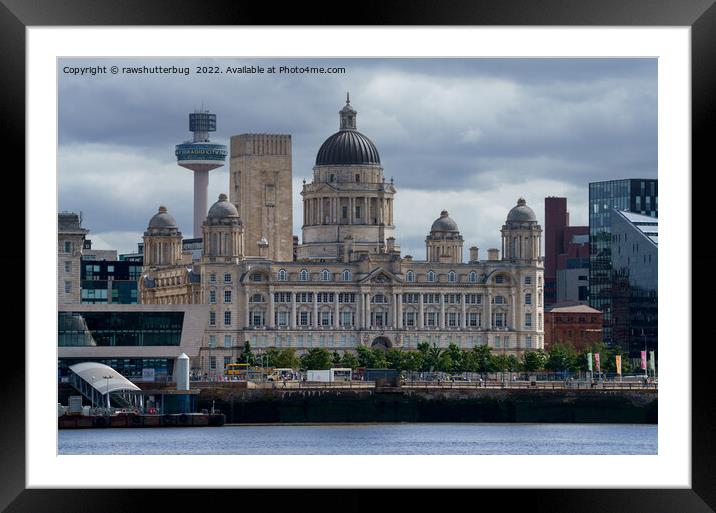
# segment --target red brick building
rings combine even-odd
[[[579,351],[603,340],[602,328],[603,324],[602,312],[583,304],[575,303],[559,303],[545,309],[544,334],[544,348],[547,352],[552,345],[558,343],[571,346]]]

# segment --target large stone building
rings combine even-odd
[[[303,238],[295,253],[291,233],[291,136],[246,134],[232,138],[230,198],[222,194],[210,209],[203,226],[203,251],[201,259],[192,263],[181,253],[181,236],[174,218],[162,207],[150,221],[144,237],[144,269],[140,287],[142,303],[208,303],[209,317],[200,355],[191,364],[199,372],[218,373],[238,356],[237,349],[247,341],[259,352],[270,347],[296,348],[300,353],[316,346],[339,352],[364,347],[415,349],[420,341],[445,347],[452,342],[465,349],[485,343],[499,353],[518,355],[526,349],[543,348],[543,261],[541,253],[541,229],[533,211],[522,197],[507,214],[502,230],[502,257],[497,249],[488,249],[488,260],[479,260],[477,247],[470,247],[468,262],[463,262],[463,240],[456,222],[443,210],[426,237],[426,260],[402,256],[394,237],[395,184],[385,180],[378,150],[369,138],[357,131],[357,113],[348,101],[339,114],[339,131],[328,138],[318,150],[312,181],[303,185]]]
[[[81,303],[81,262],[86,235],[90,231],[81,227],[81,217],[75,213],[64,212],[58,214],[58,254],[57,267],[58,271],[57,290],[58,306],[77,304]]]

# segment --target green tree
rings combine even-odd
[[[539,371],[543,369],[546,363],[547,359],[547,355],[540,349],[534,351],[525,351],[522,356],[523,367],[526,372],[530,372]]]
[[[436,370],[440,370],[441,364],[449,364],[449,360],[447,360],[443,357],[444,350],[440,348],[434,343],[432,347],[428,346],[424,358],[424,368],[429,371],[432,372]],[[449,359],[449,355],[446,357]]]
[[[240,363],[247,363],[251,366],[256,365],[255,356],[252,351],[250,343],[247,339],[244,343],[242,352],[240,358]]]
[[[341,367],[355,369],[360,366],[358,358],[351,352],[347,351],[343,354],[341,361]]]
[[[511,372],[515,372],[521,370],[521,365],[519,360],[514,354],[510,354],[512,355],[507,356],[507,370]]]
[[[456,344],[451,342],[448,347],[446,354],[450,357],[450,367],[447,372],[455,373],[464,372],[464,357],[463,353],[460,349]]]
[[[580,367],[577,354],[571,346],[560,344],[553,344],[547,354],[547,359],[544,367],[549,370],[556,371],[579,370]],[[586,367],[586,359],[582,359],[582,360]]]
[[[300,366],[300,361],[294,348],[287,348],[276,351],[274,358],[269,355],[269,365],[279,368],[290,368],[295,369]]]
[[[338,366],[340,363],[341,359],[341,355],[336,351],[335,350],[332,354],[332,362],[334,366]]]
[[[471,371],[484,373],[496,370],[492,364],[493,360],[492,361],[491,348],[487,345],[484,344],[473,347],[471,351],[471,360],[473,363],[474,367]]]
[[[323,348],[312,348],[300,357],[301,370],[323,370],[331,368],[332,362],[331,353]]]
[[[500,372],[505,372],[509,370],[509,363],[507,357],[504,355],[499,354],[491,355],[490,362],[490,367],[494,370]]]
[[[386,350],[385,356],[388,364],[388,368],[394,369],[400,371],[404,370],[404,359],[405,361],[404,353],[400,350],[393,348]]]
[[[404,370],[409,371],[418,371],[422,369],[423,363],[423,358],[422,354],[418,351],[410,351],[405,354],[404,363]]]

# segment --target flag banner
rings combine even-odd
[[[591,371],[593,370],[592,357],[592,353],[590,352],[588,353],[587,354],[587,362],[588,370]]]
[[[616,371],[618,375],[621,375],[622,374],[621,365],[621,355],[617,355],[615,356],[616,362]]]
[[[599,373],[600,371],[600,357],[599,353],[595,353],[594,356],[596,367],[596,372]]]
[[[641,368],[642,370],[646,370],[646,351],[641,351]]]
[[[649,368],[651,371],[655,371],[655,353],[654,351],[650,351],[649,354]]]

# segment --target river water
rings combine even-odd
[[[59,430],[58,454],[93,454],[104,455],[127,454],[263,455],[483,455],[616,455],[657,454],[657,426],[638,424],[572,424],[426,423],[406,424],[281,425],[229,425],[221,427],[93,429]]]

